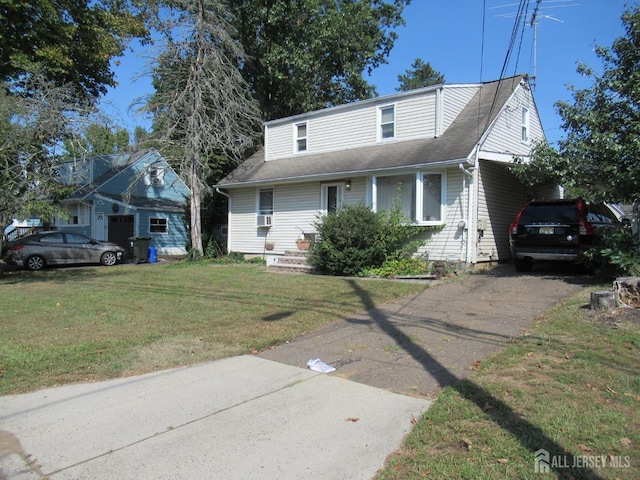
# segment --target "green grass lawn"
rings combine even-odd
[[[259,265],[161,264],[152,265],[52,269],[34,273],[22,271],[0,274],[0,394],[18,393],[64,383],[105,379],[259,351],[360,311],[422,290],[424,285],[391,281],[274,273]],[[470,378],[443,390],[431,408],[416,423],[401,449],[391,457],[376,479],[526,479],[537,478],[640,479],[640,316],[618,317],[612,313],[596,314],[587,309],[589,292],[584,292],[549,312],[524,336],[481,364]],[[549,475],[534,472],[534,451],[547,450],[551,467]],[[578,461],[579,468],[568,468]]]
[[[225,265],[203,264],[142,264],[111,267],[57,268],[38,272],[16,271],[0,274],[0,395],[22,392],[70,382],[91,381],[145,372],[258,351],[286,341],[333,321],[372,307],[369,303],[380,304],[422,290],[424,285],[380,280],[350,279],[321,276],[274,273],[259,265],[243,264]],[[367,292],[366,301],[359,296],[352,282]]]
[[[480,364],[478,371],[465,381],[443,390],[434,404],[416,424],[401,450],[389,459],[387,466],[378,476],[377,480],[402,479],[522,479],[545,478],[590,479],[640,479],[640,311],[623,317],[618,309],[596,315],[588,309],[589,292],[584,292],[546,314],[526,336],[512,343],[501,352]],[[549,453],[549,474],[535,473],[534,453],[542,449]]]

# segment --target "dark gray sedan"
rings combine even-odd
[[[4,257],[4,261],[8,264],[26,268],[34,271],[39,270],[47,266],[78,264],[101,264],[107,266],[112,266],[121,261],[126,250],[120,246],[109,242],[96,240],[77,233],[57,231],[51,231],[28,236],[21,239],[11,246]]]

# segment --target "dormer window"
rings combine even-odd
[[[378,112],[379,118],[379,141],[394,139],[395,137],[395,105],[387,105],[379,108]]]
[[[529,143],[529,109],[525,107],[522,107],[521,118],[521,141],[525,143]]]
[[[155,165],[146,165],[145,168],[144,183],[148,186],[156,186],[156,187],[164,185],[164,177],[165,171],[164,167],[159,166]]]
[[[295,124],[295,142],[296,153],[305,152],[307,151],[307,123],[306,122],[302,123]]]

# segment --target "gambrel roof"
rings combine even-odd
[[[481,84],[479,89],[453,122],[439,137],[383,143],[369,146],[283,158],[275,160],[265,161],[263,149],[253,155],[220,182],[216,187],[225,188],[245,185],[308,180],[312,178],[333,178],[427,165],[440,164],[453,164],[466,161],[472,154],[479,141],[485,134],[514,92],[526,77],[520,75],[509,78]]]

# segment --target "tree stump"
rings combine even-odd
[[[614,290],[616,294],[618,302],[623,305],[636,308],[640,308],[640,277],[618,277],[614,283]]]
[[[590,308],[593,310],[611,309],[617,306],[615,291],[599,291],[591,293],[591,297]]]

